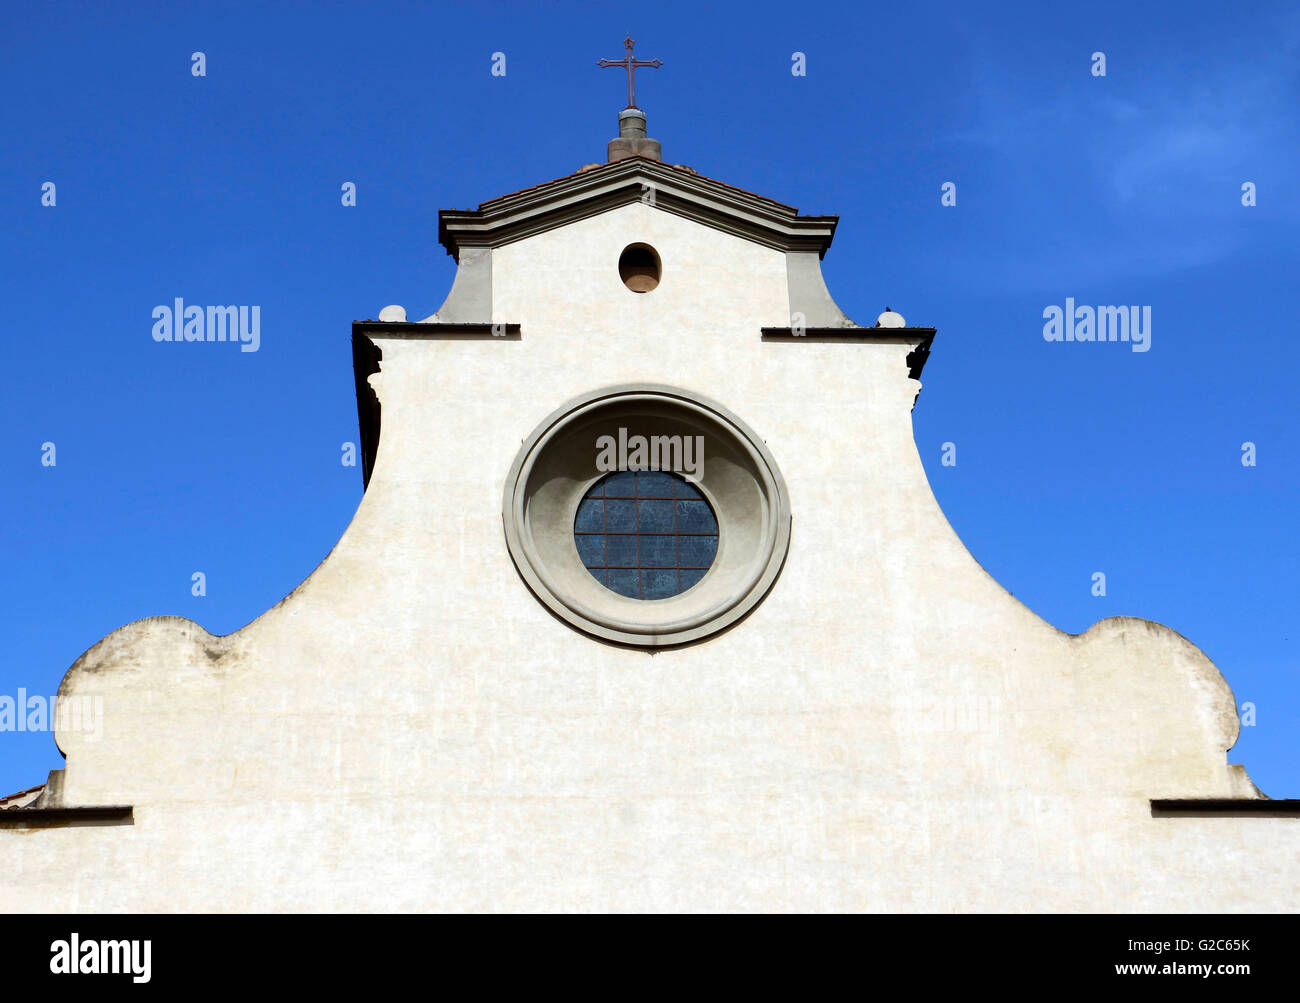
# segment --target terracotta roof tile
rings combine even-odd
[[[601,164],[594,168],[580,169],[564,176],[522,188],[516,191],[497,196],[481,203],[478,207],[480,211],[496,202],[575,177],[582,173],[597,173],[603,168],[622,163],[627,159],[643,160],[680,173],[692,176],[751,197],[760,199],[794,212],[798,210],[794,207],[770,198],[706,176],[684,165],[674,165],[639,157],[634,157],[606,164]]]
[[[46,784],[41,784],[0,798],[0,811],[9,810],[25,807],[35,800],[44,789]]]

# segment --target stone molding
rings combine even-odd
[[[545,418],[524,442],[511,467],[504,487],[503,522],[508,550],[525,584],[553,614],[584,633],[615,643],[653,649],[695,642],[738,622],[764,598],[781,571],[790,543],[791,511],[786,483],[765,444],[743,421],[720,404],[681,388],[655,384],[629,384],[597,390],[569,401]],[[618,595],[596,580],[581,562],[572,531],[579,502],[594,483],[608,472],[597,469],[595,439],[621,426],[643,435],[697,434],[704,436],[704,468],[696,486],[711,504],[719,524],[718,553],[710,570],[696,586],[667,600],[637,600]]]

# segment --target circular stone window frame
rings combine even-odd
[[[718,633],[747,615],[768,594],[785,563],[791,536],[791,506],[784,478],[762,439],[741,419],[719,403],[684,389],[660,384],[626,384],[589,392],[569,401],[548,415],[522,444],[505,481],[502,519],[509,554],[529,589],[554,614],[583,633],[617,643],[651,650],[686,644]],[[671,598],[648,600],[620,596],[593,577],[580,559],[573,531],[578,506],[592,486],[612,471],[597,469],[597,438],[626,427],[628,435],[703,435],[703,473],[693,484],[705,496],[718,520],[719,540],[713,564],[697,585]]]

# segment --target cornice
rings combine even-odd
[[[439,240],[455,258],[464,247],[497,247],[631,203],[645,201],[648,192],[652,193],[654,207],[781,251],[816,251],[821,258],[832,241],[838,216],[800,216],[795,208],[691,172],[637,156],[597,167],[485,202],[476,210],[442,210],[439,214]]]
[[[760,332],[763,341],[786,342],[849,342],[854,341],[910,344],[914,346],[906,359],[910,378],[919,379],[930,352],[937,329],[932,327],[807,327],[796,333],[795,329],[787,327],[763,327]]]

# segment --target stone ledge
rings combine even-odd
[[[0,813],[0,829],[54,828],[88,826],[134,825],[133,806],[92,806],[88,807],[36,808],[11,809]]]
[[[517,323],[466,323],[423,321],[380,321],[367,320],[353,322],[353,332],[371,336],[422,339],[454,338],[458,340],[468,340],[519,341],[521,336],[521,325]]]
[[[1300,818],[1300,799],[1230,798],[1226,799],[1150,799],[1152,817],[1243,817],[1247,816]]]
[[[909,378],[918,380],[928,357],[937,329],[932,327],[805,327],[802,334],[795,334],[792,327],[764,327],[760,329],[762,340],[779,342],[796,341],[821,343],[853,341],[874,342],[918,342],[906,360],[909,367]]]

